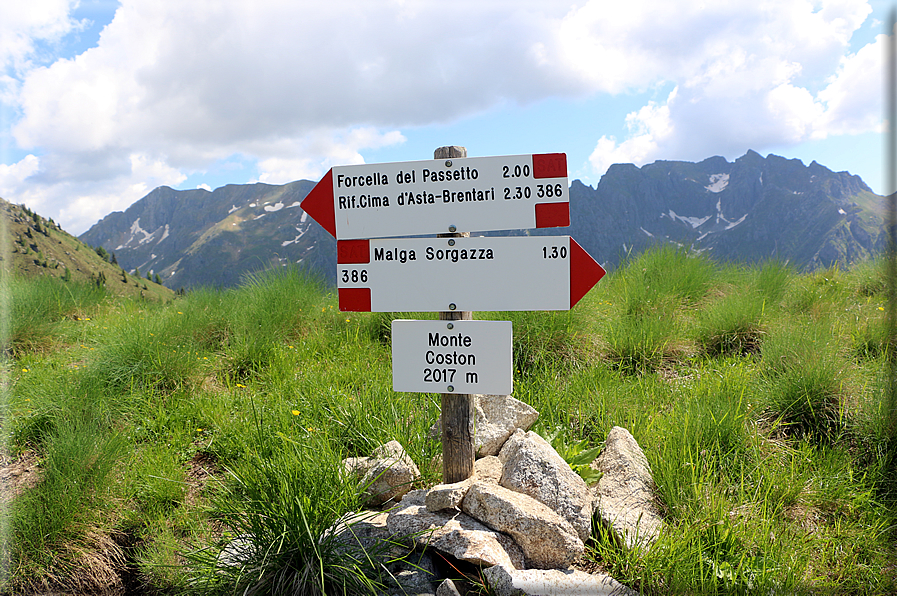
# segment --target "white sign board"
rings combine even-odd
[[[392,328],[393,391],[409,392],[507,395],[512,393],[512,324],[508,321],[439,321],[393,320]]]
[[[548,237],[523,237],[416,238],[338,241],[337,277],[340,311],[392,312],[567,310],[604,275],[604,270],[568,236]]]
[[[460,158],[333,167],[303,201],[301,207],[337,239],[363,239],[445,233],[457,231],[482,231],[569,226],[569,193],[565,153],[467,158]]]

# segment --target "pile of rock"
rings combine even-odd
[[[371,458],[353,458],[344,462],[347,471],[356,474],[369,493],[371,506],[391,506],[385,513],[357,516],[346,535],[359,540],[408,540],[409,546],[424,552],[428,549],[486,568],[482,573],[497,594],[630,594],[634,593],[608,576],[575,570],[570,566],[585,553],[585,542],[590,538],[593,516],[607,526],[621,545],[650,547],[663,524],[653,496],[653,482],[645,456],[629,432],[615,426],[608,436],[605,449],[591,466],[604,473],[597,485],[590,487],[540,435],[527,431],[539,415],[534,409],[509,396],[477,396],[475,426],[476,461],[474,475],[463,482],[410,491],[410,484],[420,473],[396,441],[380,447]],[[433,564],[416,557],[414,567],[400,571],[401,594],[433,594]],[[442,583],[435,593],[439,596],[456,593],[450,581]]]

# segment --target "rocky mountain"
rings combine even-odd
[[[635,254],[657,243],[673,243],[724,261],[755,262],[775,257],[805,270],[837,264],[845,266],[878,252],[884,247],[882,200],[858,177],[845,172],[835,173],[814,161],[810,165],[772,155],[765,158],[752,151],[732,162],[717,156],[698,162],[659,161],[639,168],[631,164],[612,165],[594,189],[575,180],[570,187],[571,228],[510,232],[546,235],[570,234],[605,267],[612,270],[628,254]],[[333,283],[335,274],[335,241],[298,206],[315,183],[304,180],[282,185],[228,185],[211,192],[203,190],[177,191],[160,186],[126,210],[108,215],[79,238],[114,254],[123,267],[159,275],[169,288],[235,285],[246,273],[295,262],[321,273]]]
[[[298,263],[325,274],[331,281],[335,279],[335,240],[299,208],[300,202],[314,186],[314,182],[302,180],[283,185],[229,185],[210,192],[202,189],[179,191],[166,187],[157,188],[123,212],[109,214],[82,235],[81,239],[93,245],[102,245],[125,266],[160,275],[166,286],[174,289],[204,286],[227,287],[237,285],[245,275],[279,265]]]
[[[659,161],[639,168],[631,164],[613,164],[594,189],[575,181],[571,187],[571,235],[598,260],[613,265],[627,252],[637,253],[658,242],[672,242],[707,254],[720,261],[755,262],[775,257],[804,270],[854,263],[884,248],[882,199],[858,177],[845,172],[835,173],[814,161],[808,167],[798,160],[771,155],[765,158],[751,151],[731,163],[717,156],[698,163]]]

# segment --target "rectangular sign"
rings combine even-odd
[[[337,239],[360,239],[447,233],[451,231],[482,231],[569,226],[569,193],[565,153],[467,158],[460,158],[333,167],[302,202],[301,207]]]
[[[337,279],[340,311],[394,312],[568,310],[604,275],[604,271],[570,236],[548,237],[523,237],[415,238],[337,241]]]
[[[393,320],[392,328],[393,391],[409,392],[511,395],[513,388],[512,359],[512,324],[508,321],[437,321]]]

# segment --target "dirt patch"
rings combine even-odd
[[[0,504],[6,505],[23,492],[37,485],[40,479],[39,459],[36,453],[32,451],[26,451],[15,457],[3,451],[0,454]]]
[[[212,480],[219,472],[216,460],[213,456],[200,451],[195,454],[187,463],[186,481],[188,486],[187,492],[185,496],[185,505],[191,508],[195,506],[199,498],[200,494],[208,482]]]

